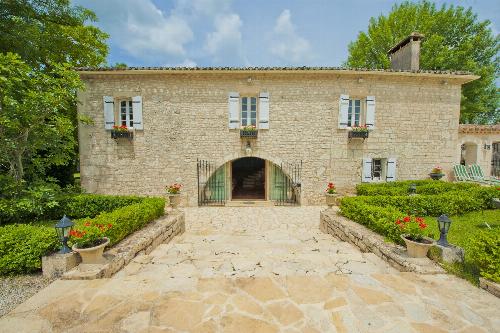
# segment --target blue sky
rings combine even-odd
[[[130,0],[74,0],[73,3],[93,10],[99,18],[98,27],[110,34],[108,63],[123,62],[130,66],[285,66],[290,65],[329,66],[340,66],[347,59],[347,45],[355,39],[359,31],[366,31],[370,17],[388,13],[393,5],[402,1],[372,0],[353,0],[347,1],[325,0]],[[500,0],[465,0],[461,1],[435,1],[439,4],[445,3],[470,7],[477,13],[480,20],[490,19],[493,31],[498,35],[500,20]]]

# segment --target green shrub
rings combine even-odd
[[[0,227],[0,275],[7,275],[33,272],[41,269],[41,257],[55,251],[58,247],[59,243],[54,228],[43,227],[27,224],[20,224],[18,225],[11,225]]]
[[[416,190],[417,194],[425,194],[429,195],[434,194],[440,194],[452,191],[459,191],[475,189],[480,187],[480,185],[475,183],[456,183],[440,181],[426,180],[411,180],[409,181],[405,181],[382,183],[373,184],[367,183],[357,184],[356,189],[358,195],[369,196],[383,195],[394,196],[399,196],[408,195],[408,189],[411,184],[416,184]]]
[[[13,223],[25,223],[40,220],[58,220],[65,214],[72,219],[76,219],[88,217],[92,218],[103,212],[110,212],[118,208],[123,207],[140,202],[143,198],[135,196],[120,196],[89,194],[50,196],[44,194],[41,198],[36,200],[31,196],[25,197],[18,199],[6,199],[0,200],[0,224]]]
[[[401,232],[395,223],[396,220],[405,217],[403,213],[392,207],[383,207],[370,205],[360,201],[354,200],[357,197],[348,197],[350,198],[345,198],[341,201],[340,210],[342,215],[357,222],[397,243],[402,243],[400,236]]]
[[[140,229],[150,222],[164,214],[165,199],[159,198],[119,197],[88,195],[81,195],[70,203],[75,206],[69,206],[69,212],[79,217],[87,215],[85,207],[93,214],[100,209],[112,209],[118,207],[110,212],[103,212],[91,220],[98,224],[113,224],[112,228],[105,233],[112,240],[110,245],[114,245],[130,234]],[[33,224],[12,224],[0,228],[0,275],[26,273],[36,271],[41,268],[41,257],[55,251],[60,246],[54,228]],[[77,226],[89,219],[85,218],[75,222]]]
[[[345,198],[341,200],[353,200],[365,203],[369,205],[383,207],[392,207],[404,213],[413,215],[428,216],[438,216],[442,214],[453,215],[459,215],[467,212],[490,208],[491,206],[491,200],[496,194],[495,189],[490,187],[475,187],[466,191],[457,191],[457,190],[436,195],[427,195],[421,194],[412,196],[406,195],[395,196],[387,195],[361,196]]]
[[[500,283],[500,234],[497,229],[490,231],[486,231],[482,232],[478,235],[470,240],[469,246],[470,250],[470,254],[465,254],[480,268],[480,274],[484,277],[495,282]]]
[[[114,245],[123,239],[128,235],[140,229],[150,222],[164,214],[165,200],[164,198],[144,198],[141,202],[117,209],[111,212],[101,214],[92,220],[97,224],[112,224],[112,228],[105,233],[110,239],[110,245]]]
[[[82,194],[74,196],[68,196],[61,200],[61,204],[56,216],[52,216],[52,219],[60,218],[64,214],[73,219],[85,218],[88,217],[93,218],[103,212],[110,212],[116,209],[141,202],[144,198],[133,196],[115,196],[109,195],[87,194]]]

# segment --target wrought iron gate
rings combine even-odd
[[[226,187],[225,164],[217,169],[214,163],[204,160],[197,159],[197,166],[198,190],[198,205],[203,206],[207,205],[222,206],[226,204]]]
[[[280,206],[287,205],[300,205],[301,191],[301,181],[302,161],[295,163],[281,163],[280,165],[272,164],[271,173],[271,199],[275,201],[275,204]]]

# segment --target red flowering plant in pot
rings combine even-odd
[[[434,243],[432,239],[425,237],[426,233],[426,229],[428,226],[423,218],[419,217],[410,216],[406,216],[402,219],[397,219],[395,222],[399,229],[401,233],[401,237],[406,245],[407,251],[409,256],[418,258],[426,256],[429,249]]]
[[[333,182],[329,182],[327,185],[326,191],[325,192],[326,198],[326,202],[329,207],[331,207],[337,204],[338,202],[338,195],[336,191],[336,188]]]
[[[169,208],[171,209],[175,208],[179,205],[180,201],[180,193],[182,188],[182,184],[176,183],[169,185],[166,186],[167,197],[168,195],[170,205]]]
[[[83,225],[70,231],[70,241],[72,244],[72,250],[79,253],[84,264],[95,264],[104,262],[104,258],[102,256],[104,249],[110,242],[109,238],[104,235],[112,228],[111,224],[103,225],[105,224],[98,224],[90,220],[86,220]]]
[[[443,168],[440,166],[435,166],[431,171],[429,175],[433,180],[438,180],[442,178],[445,174],[443,172]]]

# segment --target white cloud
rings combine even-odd
[[[308,40],[300,36],[297,32],[291,18],[291,10],[285,9],[277,18],[273,31],[271,50],[271,53],[288,62],[295,63],[305,62],[311,59],[311,48]]]
[[[243,50],[242,35],[240,30],[242,26],[242,22],[238,14],[232,13],[217,15],[214,21],[215,31],[208,33],[206,37],[205,50],[214,57],[215,62],[219,62],[223,60],[235,61],[238,62],[243,59],[244,60]]]
[[[110,34],[112,43],[136,57],[179,57],[184,56],[186,52],[185,47],[193,38],[193,33],[187,21],[181,16],[171,13],[166,13],[162,11],[150,0],[137,1],[135,0],[109,0],[103,1],[81,0],[78,3],[93,9],[101,19],[99,25],[103,27],[105,31]]]
[[[175,67],[196,67],[197,65],[198,64],[194,61],[190,59],[185,59],[184,61],[180,63],[175,65]]]

